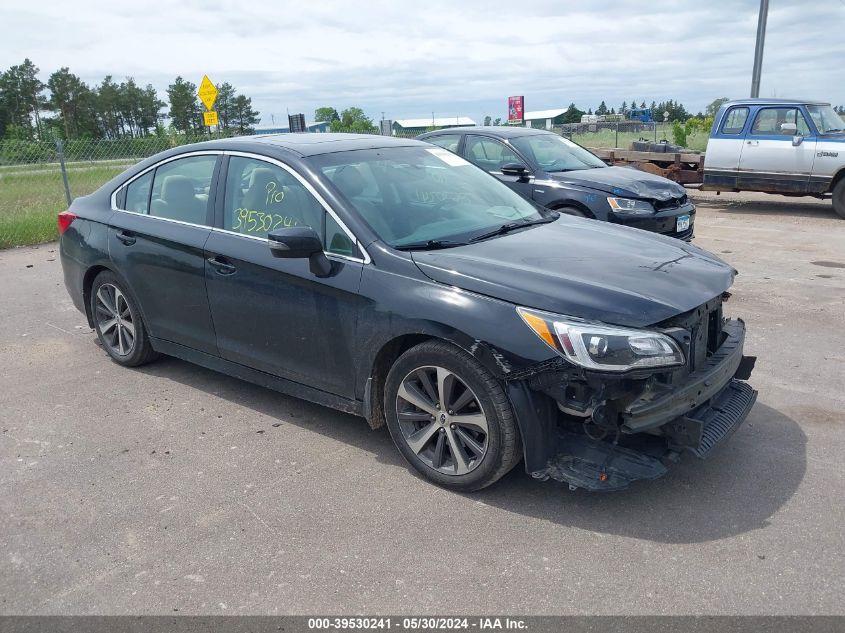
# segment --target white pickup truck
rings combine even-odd
[[[779,99],[745,99],[725,103],[716,115],[706,149],[702,189],[721,191],[757,191],[787,195],[831,197],[837,214],[845,219],[845,122],[828,103]]]

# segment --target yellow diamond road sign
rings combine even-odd
[[[215,111],[208,111],[203,113],[204,125],[207,126],[213,126],[218,125],[218,113]]]
[[[217,97],[218,91],[207,75],[204,75],[203,79],[200,85],[197,93],[201,100],[208,110],[211,110]]]

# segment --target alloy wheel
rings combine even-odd
[[[397,419],[405,442],[421,461],[434,470],[447,475],[465,475],[479,466],[487,452],[488,442],[488,421],[476,395],[463,380],[454,373],[444,368],[435,366],[424,366],[411,371],[403,380],[399,388],[396,400]]]
[[[95,309],[95,320],[103,341],[109,348],[112,353],[121,356],[127,356],[132,353],[135,344],[136,334],[135,320],[125,296],[118,287],[112,284],[106,283],[99,287],[96,294]]]

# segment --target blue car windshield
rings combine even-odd
[[[511,144],[525,156],[543,170],[549,172],[578,170],[603,167],[607,166],[603,161],[579,145],[554,134],[536,134],[518,137],[510,139]]]
[[[437,147],[410,146],[348,151],[314,156],[308,159],[332,184],[384,242],[396,248],[425,243],[462,244],[507,224],[535,222],[554,215],[541,209],[519,195],[487,173],[447,150]]]

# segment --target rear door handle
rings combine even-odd
[[[228,275],[233,273],[236,271],[236,267],[227,261],[222,259],[218,259],[216,255],[215,257],[211,257],[206,260],[219,274]]]
[[[759,146],[759,141],[754,141],[748,140],[747,142],[746,140],[746,144],[752,146]]]
[[[130,246],[135,244],[137,238],[131,233],[123,230],[119,230],[116,234],[116,238],[125,245]]]

